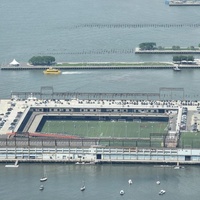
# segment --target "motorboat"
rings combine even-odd
[[[62,72],[60,70],[50,67],[42,72],[45,74],[59,74]]]
[[[120,195],[124,195],[125,194],[124,190],[120,190]]]
[[[166,191],[164,190],[160,190],[159,195],[161,195],[165,194]]]
[[[129,185],[131,185],[133,183],[131,179],[128,180]]]
[[[42,177],[40,180],[40,182],[44,182],[47,181],[47,177]]]
[[[42,184],[39,189],[42,190],[44,190],[44,186]]]
[[[181,69],[177,66],[179,65],[175,65],[173,69],[175,71],[181,71]]]
[[[156,184],[159,185],[160,185],[160,181],[157,181]]]

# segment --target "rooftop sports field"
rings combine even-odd
[[[200,148],[200,132],[184,132],[186,133],[181,133],[180,141],[179,142],[179,146],[185,148],[183,147],[194,148]]]
[[[168,123],[166,122],[143,122],[139,120],[137,121],[127,121],[123,120],[115,121],[64,121],[49,121],[47,120],[43,127],[41,132],[46,133],[60,133],[64,134],[77,136],[82,137],[123,137],[146,138],[150,138],[150,133],[167,133],[167,129]]]

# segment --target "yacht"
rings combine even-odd
[[[60,70],[50,67],[42,72],[45,74],[59,74],[62,72]]]

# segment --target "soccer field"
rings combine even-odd
[[[185,133],[181,133],[181,135],[179,143],[179,147],[186,148],[200,148],[200,133],[198,132],[187,132]]]
[[[168,123],[166,122],[153,122],[131,121],[72,121],[68,120],[70,121],[46,121],[46,122],[43,127],[41,132],[46,133],[62,133],[69,135],[73,135],[83,137],[133,137],[148,138],[150,137],[150,133],[167,133],[167,127]]]

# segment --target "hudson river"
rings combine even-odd
[[[200,16],[199,7],[169,7],[164,0],[59,0],[36,0],[32,1],[18,0],[0,0],[0,7],[1,18],[0,23],[0,64],[10,63],[14,58],[19,62],[26,62],[33,56],[42,55],[50,55],[55,57],[57,62],[84,62],[88,61],[92,62],[137,61],[172,61],[172,55],[134,55],[134,48],[143,42],[156,42],[157,46],[171,46],[176,45],[186,47],[199,45],[200,27],[195,25],[199,23]],[[182,170],[176,170],[169,168],[155,168],[151,165],[103,165],[97,166],[55,165],[47,165],[48,182],[46,182],[44,191],[39,191],[39,180],[42,174],[42,165],[21,164],[17,169],[6,168],[0,164],[0,199],[5,200],[31,200],[46,199],[50,200],[59,199],[75,199],[100,200],[133,199],[137,200],[155,199],[178,200],[199,199],[200,168],[196,166],[187,166]],[[199,99],[200,71],[196,70],[184,70],[177,72],[170,70],[77,70],[63,71],[63,75],[55,76],[45,76],[41,70],[25,71],[0,71],[0,98],[10,98],[10,91],[39,91],[41,86],[53,86],[55,91],[96,92],[159,92],[159,87],[179,87],[184,88],[188,98]],[[82,193],[80,189],[83,180],[86,184],[86,190]],[[166,190],[166,194],[162,196],[157,195],[161,188]],[[125,190],[125,196],[118,195],[121,189]],[[128,181],[131,177],[133,185],[129,186]],[[156,185],[157,178],[161,181],[161,185]],[[200,58],[200,55],[195,55],[195,58]]]

